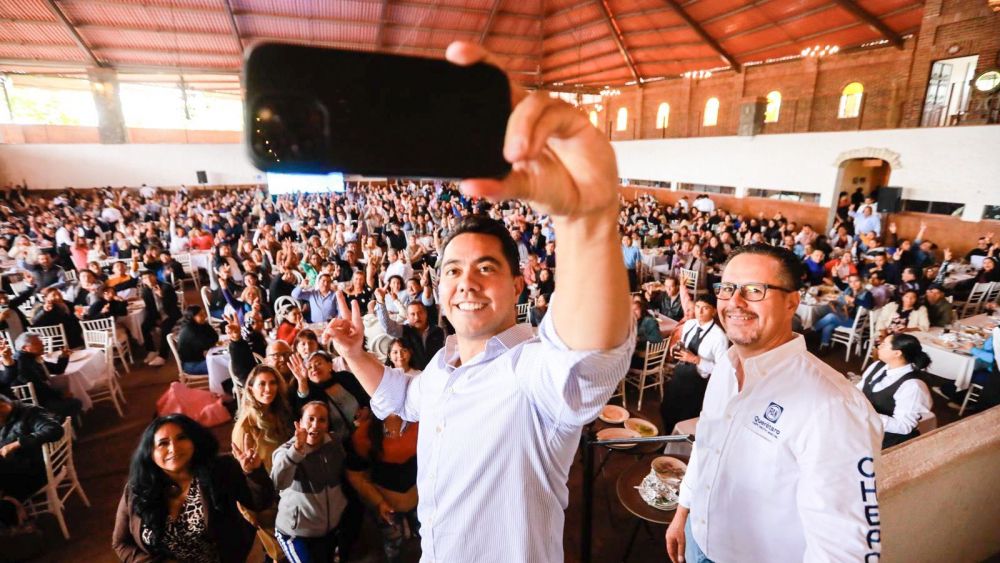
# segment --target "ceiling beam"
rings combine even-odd
[[[783,41],[779,43],[766,46],[742,53],[742,57],[746,57],[777,48],[798,44],[826,35],[849,29],[858,25],[855,21],[838,27],[825,29],[797,38]],[[916,9],[923,5],[918,3],[903,7],[885,14],[885,17],[890,17]],[[903,32],[904,35],[909,32]]]
[[[613,55],[620,55],[618,49],[614,48],[593,55],[556,66],[546,68],[545,73],[546,75],[559,72],[560,71],[598,60]]]
[[[824,4],[793,16],[780,20],[772,22],[768,22],[758,26],[729,34],[719,38],[719,41],[727,41],[734,38],[781,26],[799,20],[827,11],[837,6],[833,3]]]
[[[218,9],[193,6],[179,6],[167,3],[163,3],[147,0],[138,1],[134,0],[85,0],[89,4],[100,4],[142,9],[146,8],[168,10],[180,13],[223,15]],[[426,8],[448,12],[487,15],[490,10],[481,8],[474,8],[457,5],[442,4],[438,2],[432,3],[421,2],[410,0],[398,0],[393,4],[405,7],[418,8]],[[543,18],[539,15],[513,11],[500,10],[499,15],[508,17],[532,20],[539,20]],[[374,4],[381,4],[382,0],[354,0],[359,3]],[[235,15],[257,15],[252,11],[236,11]],[[305,19],[316,19],[308,15]]]
[[[385,37],[384,36],[389,0],[382,0],[379,10],[378,25],[376,33],[376,41],[375,39],[376,50],[381,50],[384,46]]]
[[[500,4],[502,0],[494,0],[493,4],[491,8],[484,27],[478,39],[478,44],[483,45],[487,37],[490,35]]]
[[[903,49],[904,45],[904,41],[902,37],[888,26],[880,19],[852,0],[834,0],[837,5],[845,10],[874,30],[898,49]]]
[[[741,66],[732,55],[725,50],[718,41],[708,34],[701,25],[690,16],[676,0],[663,0],[666,4],[674,10],[697,35],[715,51],[719,54],[720,58],[724,61],[731,67],[738,72],[742,70]]]
[[[234,13],[232,9],[230,0],[222,0],[224,7],[233,35],[237,42],[241,53],[245,50],[245,45],[241,36],[240,32]]]
[[[597,0],[597,4],[603,13],[613,39],[619,50],[631,74],[636,81],[641,83],[642,79],[622,39],[620,29],[611,12],[606,0]]]
[[[47,6],[50,10],[62,24],[65,29],[69,32],[72,37],[74,42],[86,55],[90,59],[94,66],[101,67],[107,66],[99,60],[93,52],[87,45],[77,30],[60,7],[56,4],[55,0],[45,0]]]

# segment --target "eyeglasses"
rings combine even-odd
[[[754,282],[743,284],[737,284],[729,282],[713,283],[713,289],[715,294],[718,299],[725,300],[731,299],[738,290],[742,298],[749,302],[755,302],[763,300],[766,296],[768,290],[776,290],[790,293],[797,290],[795,290],[759,282]]]

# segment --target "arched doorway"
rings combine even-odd
[[[899,154],[885,149],[877,149],[867,148],[850,151],[840,154],[836,162],[838,169],[837,180],[835,185],[830,213],[828,220],[828,228],[832,227],[836,214],[836,208],[841,194],[846,192],[848,197],[857,198],[856,194],[860,193],[862,197],[867,196],[881,187],[890,185],[890,177],[893,170],[901,167]]]

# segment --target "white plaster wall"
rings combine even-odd
[[[894,129],[851,132],[772,134],[749,137],[713,137],[615,142],[620,177],[638,179],[820,193],[823,205],[832,202],[838,176],[837,157],[843,152],[866,148],[885,149],[899,154],[901,166],[893,168],[888,184],[903,187],[903,198],[964,203],[976,206],[987,204],[1000,205],[1000,125],[939,128]]]
[[[206,170],[209,184],[230,184],[263,183],[263,173],[253,167],[245,155],[243,144],[129,144],[113,145],[91,144],[26,144],[22,145],[0,145],[0,183],[27,181],[31,189],[61,189],[67,187],[122,186],[137,186],[144,184],[169,186],[197,184],[196,171]]]

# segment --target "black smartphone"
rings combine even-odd
[[[511,170],[502,153],[507,120],[511,111],[510,88],[507,77],[498,67],[483,63],[461,68],[444,60],[265,42],[254,47],[246,57],[244,72],[244,115],[247,146],[254,166],[265,171],[311,173],[340,172],[373,176],[404,176],[434,178],[501,178]]]

